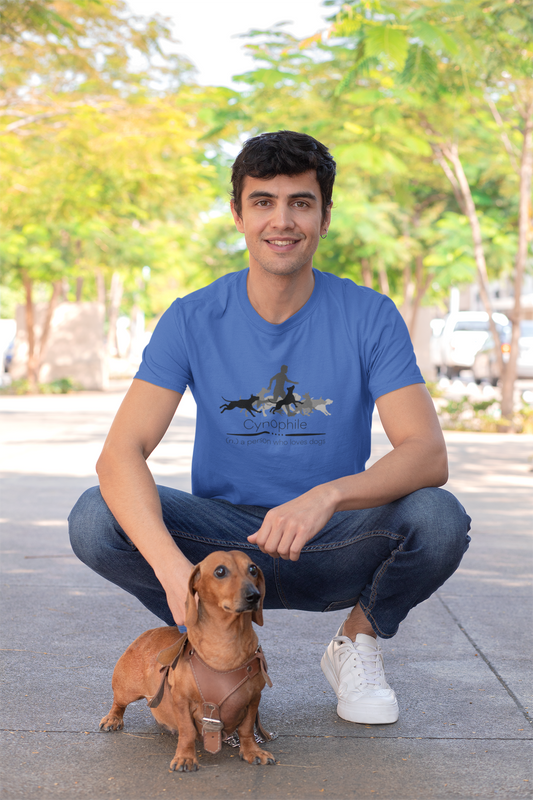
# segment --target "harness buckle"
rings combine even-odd
[[[205,702],[203,708],[204,713],[202,721],[203,732],[218,732],[223,730],[223,724],[220,718],[220,710],[217,704]]]
[[[202,721],[203,731],[206,732],[217,732],[223,730],[223,725],[222,721],[212,718],[207,717],[203,717]]]

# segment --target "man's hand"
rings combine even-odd
[[[298,561],[303,546],[315,536],[329,521],[335,510],[334,492],[331,484],[323,484],[290,501],[268,511],[261,527],[257,532],[248,537],[248,541],[259,546],[261,551],[275,558],[280,557],[286,560]]]
[[[164,573],[156,573],[165,591],[168,604],[176,625],[184,625],[186,616],[185,605],[188,594],[188,584],[190,575],[193,568],[193,564],[180,554],[179,559],[174,559],[170,569],[165,569]]]

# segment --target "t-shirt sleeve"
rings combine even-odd
[[[191,380],[190,366],[183,334],[181,327],[181,312],[180,301],[176,300],[163,315],[157,325],[148,344],[144,350],[141,364],[138,371],[134,377],[164,388],[183,393]]]
[[[374,402],[383,395],[412,384],[425,383],[417,363],[407,326],[393,302],[389,298],[382,296],[382,303],[367,341],[366,360],[369,390]]]

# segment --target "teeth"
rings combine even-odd
[[[269,240],[270,243],[275,245],[278,246],[287,246],[293,244],[294,244],[295,240],[289,240],[291,241],[283,240],[284,241],[276,240]]]

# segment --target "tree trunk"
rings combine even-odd
[[[41,365],[44,355],[50,332],[53,315],[55,309],[62,290],[62,281],[57,281],[53,283],[52,294],[49,301],[39,343],[38,362],[38,368]]]
[[[96,273],[97,299],[99,303],[105,306],[106,294],[105,283],[105,279],[102,270],[98,269]]]
[[[406,315],[408,310],[410,310],[414,295],[415,287],[411,271],[411,264],[406,261],[403,272],[403,305]]]
[[[378,276],[380,288],[381,293],[388,296],[390,295],[390,290],[388,278],[386,268],[382,260],[379,258],[378,265]]]
[[[493,311],[488,285],[488,277],[481,230],[479,220],[468,182],[458,152],[456,144],[446,147],[442,147],[442,151],[452,164],[463,202],[464,212],[469,220],[474,247],[474,255],[478,274],[480,295],[484,306],[489,318],[489,325],[497,350],[497,355],[501,373],[504,367],[501,349],[501,340],[495,323],[492,317]]]
[[[424,282],[423,275],[423,256],[419,253],[415,259],[415,270],[416,290],[412,301],[408,323],[408,329],[412,340],[415,334],[418,315],[422,299],[426,293],[434,277],[434,273],[429,273]]]
[[[25,314],[26,332],[28,343],[27,378],[30,392],[34,393],[37,391],[38,371],[38,360],[35,345],[35,313],[32,294],[33,282],[25,271],[23,274],[23,280],[25,295]]]
[[[118,316],[123,293],[123,282],[121,277],[118,272],[114,272],[112,276],[109,297],[109,308],[108,315],[109,325],[107,341],[108,351],[109,355],[114,356],[118,355],[118,345],[116,331]]]
[[[523,277],[527,259],[528,241],[529,237],[533,162],[533,101],[526,105],[520,169],[519,214],[519,231],[518,246],[515,265],[514,294],[514,308],[512,314],[512,334],[510,356],[503,372],[502,381],[502,402],[501,409],[503,417],[510,420],[513,415],[514,384],[516,379],[518,353],[519,353],[520,324],[522,317],[521,297]]]
[[[363,281],[365,286],[369,288],[373,288],[372,271],[371,267],[367,258],[361,258],[361,266]]]
[[[76,301],[77,303],[81,302],[83,289],[84,279],[83,277],[77,277],[76,282]]]
[[[49,336],[53,314],[62,289],[62,281],[54,281],[51,297],[49,301],[40,337],[38,343],[35,332],[35,308],[32,295],[33,281],[28,274],[24,272],[23,279],[26,298],[25,309],[25,317],[28,345],[27,378],[30,393],[38,392],[38,380],[40,367]]]

